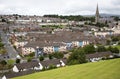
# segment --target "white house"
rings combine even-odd
[[[26,41],[15,41],[14,44],[14,46],[18,47],[17,48],[25,46],[28,42]]]
[[[114,33],[114,31],[110,31],[112,30],[108,31],[98,31],[94,32],[94,35],[97,36],[101,36],[105,37],[107,35],[113,35]]]
[[[41,68],[42,70],[43,66],[45,68],[49,68],[52,64],[52,66],[61,67],[65,66],[67,61],[66,59],[54,59],[50,60],[42,61],[40,62]]]
[[[87,41],[74,41],[72,42],[72,46],[81,47],[82,47],[89,44],[89,41],[85,40]]]
[[[108,51],[109,52],[98,52],[91,54],[87,54],[86,57],[88,61],[92,62],[96,62],[102,59],[103,58],[113,58],[113,54],[112,53]]]
[[[36,51],[35,48],[31,47],[23,47],[22,50],[22,55],[27,55],[31,53]]]
[[[16,32],[13,34],[17,37],[18,36],[26,36],[28,34],[25,32]]]
[[[5,75],[1,78],[3,79],[7,79],[7,77]]]
[[[42,43],[36,42],[38,43],[34,42],[36,43],[33,42],[31,43],[29,43],[22,48],[22,55],[27,55],[33,52],[36,52],[37,49],[35,48],[39,48],[42,49],[41,52],[47,53],[47,54],[55,52],[62,52],[67,50],[67,46],[65,44],[61,43],[52,43],[54,42],[50,43]],[[39,52],[40,52],[40,51],[39,50]]]
[[[26,71],[31,69],[36,70],[40,70],[40,67],[39,62],[28,62],[26,63],[21,63],[14,65],[13,69],[12,67],[13,72],[17,72]]]

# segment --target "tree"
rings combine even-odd
[[[55,58],[59,59],[63,58],[64,54],[60,52],[55,52],[54,54],[53,52],[53,57],[55,57]]]
[[[27,60],[27,62],[31,62],[32,60],[33,59],[29,57]]]
[[[120,41],[119,40],[118,45],[120,45]]]
[[[105,47],[103,46],[98,46],[97,48],[97,52],[103,52],[107,51]]]
[[[108,45],[112,44],[111,43],[111,40],[107,40],[106,43]]]
[[[14,34],[16,31],[17,33],[17,29],[13,29]]]
[[[40,61],[43,61],[44,59],[43,55],[42,57],[41,55],[39,58]]]
[[[0,48],[0,54],[5,54],[7,52],[6,49],[2,48],[1,50]]]
[[[119,21],[119,17],[115,16],[117,17],[114,17],[115,22],[116,21]]]
[[[0,63],[0,64],[4,66],[8,63],[4,60],[2,60]]]
[[[49,59],[53,59],[53,55],[51,54],[49,54]]]
[[[68,60],[68,65],[72,65],[79,64],[79,61],[77,60]]]
[[[0,48],[3,48],[4,46],[4,45],[1,41],[0,43]]]
[[[33,52],[28,55],[28,56],[33,57],[35,56],[35,52]]]
[[[115,42],[119,41],[119,37],[112,37],[112,41]]]
[[[58,68],[54,65],[50,65],[48,69],[53,69]]]
[[[88,25],[88,22],[83,23],[86,25]]]
[[[119,49],[117,47],[113,47],[109,46],[108,49],[110,51],[113,53],[119,53]]]
[[[6,19],[2,18],[2,22],[7,22]]]
[[[108,23],[106,19],[105,24],[107,24]]]
[[[119,49],[116,47],[114,48],[112,48],[111,52],[115,53],[119,53]]]
[[[16,59],[16,62],[17,64],[20,63],[21,60],[20,59]]]
[[[86,57],[85,53],[83,49],[79,50],[80,49],[76,50],[69,56],[69,57],[67,61],[68,65],[71,65],[85,63],[86,61]]]
[[[15,46],[13,46],[16,51],[17,47],[14,45]]]
[[[87,45],[84,47],[83,48],[86,54],[95,53],[95,49],[94,45]]]

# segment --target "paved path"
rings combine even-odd
[[[18,54],[18,53],[13,47],[10,42],[9,43],[8,36],[6,34],[1,31],[0,32],[2,41],[4,44],[8,54],[9,58],[15,59]]]

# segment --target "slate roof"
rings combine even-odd
[[[28,71],[24,71],[17,73],[14,72],[6,74],[4,75],[8,78],[7,79],[16,77],[21,76],[22,76],[34,73],[35,71],[30,70]]]
[[[113,55],[112,53],[108,51],[109,52],[99,52],[92,54],[87,54],[86,57],[87,59],[94,58],[103,57]]]
[[[49,42],[45,41],[47,42],[43,41],[37,41],[33,42],[30,42],[23,47],[31,47],[36,48],[37,46],[41,47],[54,46],[65,46],[65,44],[61,43]]]
[[[32,68],[41,66],[39,64],[39,62],[28,62],[26,63],[22,63],[16,64],[16,65],[19,70]]]
[[[41,63],[43,67],[47,67],[51,65],[55,65],[56,67],[57,64],[61,64],[59,59],[54,59],[50,60],[43,61],[39,62]]]

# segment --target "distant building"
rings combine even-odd
[[[107,52],[97,52],[92,54],[88,54],[86,55],[86,59],[91,62],[96,62],[102,60],[102,58],[113,58],[113,54],[109,51],[105,51]]]
[[[98,23],[99,21],[99,16],[100,18],[99,13],[98,3],[97,5],[95,17],[95,22]]]

